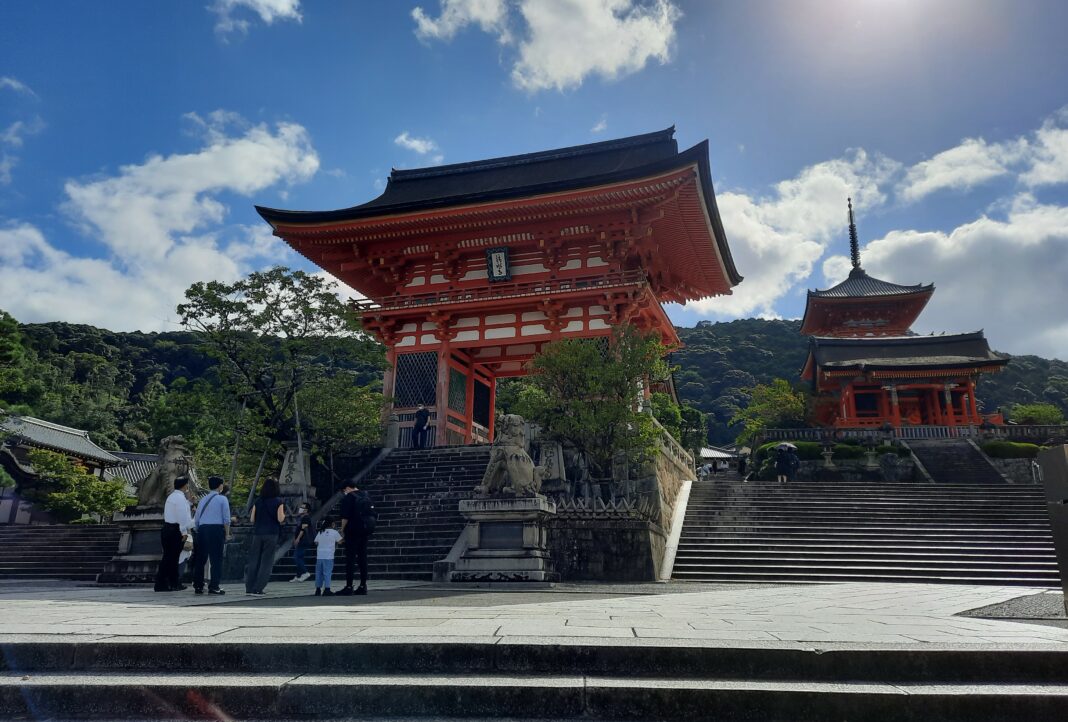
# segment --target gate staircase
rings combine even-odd
[[[434,563],[446,557],[466,523],[458,510],[458,501],[471,497],[475,486],[482,480],[490,453],[490,445],[443,447],[422,450],[404,449],[393,450],[358,486],[370,494],[379,515],[375,531],[368,544],[369,575],[373,579],[432,581]],[[292,554],[288,554],[276,563],[272,580],[289,580],[295,575]],[[333,577],[340,578],[344,573],[344,550],[338,548]],[[306,554],[309,571],[314,572],[315,552],[313,545]],[[331,518],[337,520],[337,508],[331,510]]]
[[[1059,578],[1044,497],[1041,486],[980,483],[898,483],[800,482],[788,484],[752,481],[747,483],[714,481],[694,483],[673,570],[674,580],[734,582],[775,582],[888,581],[1043,586],[1057,586]]]
[[[17,579],[34,580],[60,579],[83,581],[95,581],[105,564],[116,554],[121,530],[112,525],[0,525],[0,579],[7,580]]]

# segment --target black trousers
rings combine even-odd
[[[367,550],[368,538],[366,534],[357,532],[353,534],[345,533],[345,551],[346,555],[345,566],[346,586],[352,587],[354,579],[354,567],[357,562],[360,570],[360,586],[366,587],[368,577],[367,570]]]
[[[169,591],[180,587],[179,570],[179,558],[183,545],[183,537],[178,524],[171,524],[165,523],[161,530],[161,542],[163,555],[159,565],[155,583],[155,591]]]
[[[193,584],[195,589],[203,589],[205,564],[210,560],[211,570],[209,585],[209,589],[219,589],[223,562],[223,553],[225,541],[225,526],[220,524],[201,525],[197,528],[193,556]]]
[[[413,426],[412,433],[412,448],[419,449],[425,448],[427,432],[428,431],[427,427],[417,428]]]

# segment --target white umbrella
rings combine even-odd
[[[778,449],[791,449],[796,450],[797,448],[795,445],[787,442],[781,442],[775,447]]]

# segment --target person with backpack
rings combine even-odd
[[[368,540],[376,525],[377,513],[368,493],[357,489],[354,479],[346,481],[343,490],[344,496],[340,502],[341,531],[344,541],[346,556],[345,570],[346,574],[346,586],[336,593],[342,596],[367,594],[367,548]],[[353,590],[354,567],[357,562],[360,570],[360,586]]]

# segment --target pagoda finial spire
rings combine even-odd
[[[850,246],[850,251],[852,266],[855,269],[860,269],[861,265],[860,260],[860,254],[858,237],[852,205],[851,198],[847,198]]]

